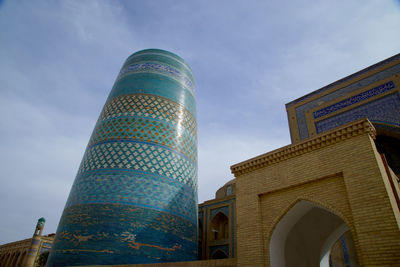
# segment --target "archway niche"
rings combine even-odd
[[[19,253],[15,252],[12,257],[12,260],[9,262],[11,262],[10,266],[15,266],[16,264],[17,259],[19,255]]]
[[[222,212],[218,212],[214,217],[211,222],[211,240],[217,240],[228,239],[229,235],[229,226],[228,228],[229,222],[228,217],[223,213]]]
[[[22,267],[26,256],[26,251],[24,251],[20,256],[17,262],[17,266],[16,264],[17,267]]]
[[[312,266],[329,267],[329,258],[332,247],[343,234],[349,230],[345,222],[338,216],[328,210],[308,201],[302,200],[294,205],[281,219],[275,227],[270,240],[270,261],[271,267],[279,267],[283,266],[290,267],[305,267]],[[358,266],[355,253],[354,245],[352,239],[348,239],[347,246],[351,248],[350,259],[354,266]]]
[[[228,258],[228,257],[224,251],[223,253],[223,251],[219,249],[215,251],[212,255],[211,259],[223,259]]]

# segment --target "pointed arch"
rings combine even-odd
[[[223,259],[228,258],[228,254],[227,256],[226,253],[220,249],[216,249],[218,250],[214,251],[212,255],[211,254],[211,259]]]
[[[323,266],[329,266],[329,260],[327,265],[325,265],[327,253],[329,258],[330,249],[336,240],[345,232],[349,230],[346,218],[342,215],[332,209],[332,207],[327,208],[319,203],[301,198],[294,201],[278,218],[275,222],[270,235],[269,242],[270,263],[271,267],[284,266],[304,266],[308,265],[315,266],[319,265]]]
[[[228,239],[229,237],[229,219],[224,213],[220,211],[221,212],[216,213],[212,219],[210,225],[210,230],[211,240],[217,240]]]
[[[10,263],[10,266],[15,266],[17,258],[17,254],[15,251],[12,255]]]
[[[23,251],[20,256],[17,262],[17,265],[15,266],[19,267],[23,266],[24,261],[27,253],[26,251]]]

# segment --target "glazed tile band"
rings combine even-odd
[[[103,265],[112,265],[186,261],[197,260],[197,135],[195,95],[193,76],[190,69],[180,57],[163,50],[150,49],[135,53],[126,60],[103,108],[89,141],[62,215],[48,261],[49,266]]]

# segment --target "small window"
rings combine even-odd
[[[228,196],[232,195],[232,188],[230,184],[227,188],[226,193],[227,197]]]

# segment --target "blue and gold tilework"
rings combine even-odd
[[[309,128],[307,116],[307,112],[313,111],[312,119],[317,119],[326,116],[330,113],[343,109],[359,102],[378,97],[391,90],[395,89],[396,85],[396,81],[389,81],[396,78],[400,73],[400,53],[393,57],[376,64],[329,85],[291,102],[286,105],[287,109],[294,106],[295,111],[292,116],[295,117],[295,123],[290,124],[291,131],[297,131],[300,141],[311,137],[312,130]],[[349,98],[319,110],[314,110],[322,103],[327,103],[332,102],[346,95],[350,95],[354,94],[358,91],[363,91],[363,88],[369,88],[375,84],[377,84],[377,86],[355,95]],[[317,133],[329,128],[325,126],[316,126],[320,128]],[[321,122],[319,125],[326,124]],[[380,68],[382,70],[375,71]],[[336,87],[339,89],[334,89]]]
[[[319,121],[315,123],[317,133],[321,133],[337,127],[355,120],[367,117],[372,123],[379,125],[390,125],[392,131],[396,131],[400,132],[400,96],[398,92],[387,95],[365,104],[341,113],[323,120]]]
[[[100,264],[104,265],[146,263],[197,260],[197,132],[195,110],[195,93],[193,77],[190,69],[182,59],[172,53],[162,50],[150,49],[137,52],[128,58],[123,66],[98,120],[85,152],[59,224],[49,260],[48,266],[66,266]]]

